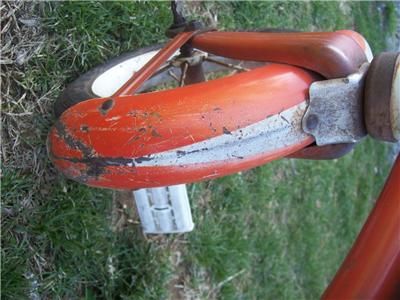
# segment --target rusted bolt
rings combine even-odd
[[[319,121],[318,116],[314,114],[311,114],[307,117],[306,122],[306,127],[310,130],[314,130],[317,126]]]

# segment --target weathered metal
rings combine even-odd
[[[238,32],[209,32],[198,34],[192,39],[191,44],[196,48],[214,54],[242,60],[249,60],[284,63],[305,68],[316,72],[329,79],[344,77],[357,71],[362,64],[368,61],[368,47],[361,35],[355,32],[347,31],[327,32],[306,32],[282,33]]]
[[[400,187],[400,156],[398,156],[394,166],[378,199],[373,210],[369,216],[353,246],[336,275],[322,296],[323,300],[334,299],[400,299]]]
[[[309,93],[310,95],[309,105],[304,116],[302,124],[304,131],[314,136],[317,146],[344,143],[356,143],[367,134],[364,124],[363,109],[363,97],[364,79],[370,63],[364,63],[358,71],[344,78],[333,79],[314,82],[310,87]]]
[[[260,165],[299,150],[312,143],[313,139],[302,131],[301,120],[305,110],[309,85],[318,78],[308,71],[288,65],[271,64],[250,71],[219,79],[175,89],[132,96],[123,96],[112,99],[92,99],[78,104],[65,111],[50,133],[48,141],[49,153],[54,164],[67,176],[80,182],[94,186],[113,188],[129,189],[170,185],[218,177]]]
[[[344,77],[357,71],[362,64],[372,60],[371,50],[365,39],[359,33],[349,30],[342,30],[337,32],[289,33],[284,33],[210,32],[198,35],[191,41],[193,46],[208,52],[237,59],[284,63],[298,66],[312,70],[329,79]],[[310,146],[297,153],[291,154],[292,158],[313,159],[324,159],[339,158],[341,153],[346,153],[353,148],[348,144],[339,144],[333,147],[326,147]]]
[[[399,53],[394,53],[386,52],[379,55],[373,59],[367,75],[365,89],[364,114],[367,131],[373,137],[379,140],[394,142],[400,140],[400,57]]]
[[[316,146],[313,144],[287,156],[289,158],[299,158],[304,159],[321,160],[336,159],[341,157],[353,150],[356,144],[354,143],[340,143],[342,144],[337,144],[321,146]]]
[[[271,65],[226,78],[172,90],[128,97],[113,97],[106,99],[92,99],[76,105],[64,113],[50,134],[48,147],[54,162],[67,176],[90,185],[114,188],[137,188],[176,184],[217,177],[259,165],[282,156],[325,158],[336,156],[352,148],[347,144],[319,148],[315,147],[303,148],[314,141],[301,130],[301,110],[304,114],[305,106],[300,104],[308,99],[308,88],[313,81],[322,78],[318,75],[289,65]],[[367,60],[362,39],[355,39],[356,33],[327,33],[289,34],[229,33],[208,32],[194,37],[191,45],[206,50],[210,44],[206,39],[216,36],[225,42],[217,44],[217,48],[229,49],[239,50],[237,58],[242,59],[244,54],[249,53],[255,59],[281,60],[287,64],[297,58],[296,66],[308,67],[325,75],[335,77],[355,69],[359,63]],[[149,77],[182,43],[195,33],[184,32],[166,47],[170,50],[158,54],[139,72],[124,86],[115,95],[133,92],[145,78]],[[257,46],[255,52],[242,47],[247,40]],[[250,133],[243,135],[246,130],[260,133],[260,140]],[[198,82],[203,79],[190,76],[186,81]],[[237,42],[235,34],[246,38]],[[300,51],[306,57],[300,57],[293,49]],[[272,137],[276,138],[276,143],[270,145]],[[277,49],[274,42],[283,42]],[[266,144],[264,148],[260,147],[262,141]],[[292,154],[301,149],[301,153]]]

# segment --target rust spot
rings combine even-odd
[[[209,125],[210,129],[214,132],[218,131],[213,127],[213,126],[212,122],[210,122]]]
[[[108,112],[109,111],[111,110],[114,105],[114,101],[113,99],[109,99],[105,101],[101,104],[101,105],[99,109],[99,110],[102,115],[106,115]]]
[[[152,117],[161,118],[161,115],[157,112],[151,112],[150,114]]]
[[[232,135],[230,134],[232,134],[231,131],[230,131],[225,127],[222,128],[224,134]]]
[[[197,153],[202,151],[206,151],[209,149],[207,148],[204,148],[195,150],[189,151],[187,151],[177,150],[176,153],[178,157],[179,158],[189,154]]]
[[[86,173],[88,177],[95,177],[97,180],[99,176],[103,174],[104,170],[104,167],[101,166],[96,164],[92,164],[94,165],[89,165]]]
[[[55,127],[57,131],[58,134],[71,149],[76,149],[82,152],[83,156],[85,157],[89,157],[94,155],[94,154],[93,150],[80,141],[78,140],[69,133],[68,134],[66,127],[60,120],[56,122]]]
[[[134,161],[139,164],[145,161],[149,161],[153,160],[153,158],[149,156],[143,156],[141,157],[135,158]]]
[[[137,117],[137,112],[134,110],[133,110],[129,112],[128,111],[127,116]]]
[[[96,157],[94,158],[87,158],[84,162],[88,165],[87,174],[89,176],[98,178],[101,175],[105,173],[105,167],[110,166],[130,166],[134,167],[135,166],[133,160],[131,159],[120,157],[115,158],[113,157]]]
[[[151,133],[153,137],[161,137],[161,136],[157,131],[156,129],[152,129]]]
[[[92,157],[76,158],[72,158],[58,157],[54,156],[55,159],[66,160],[75,163],[84,163],[87,167],[86,172],[80,176],[72,179],[77,180],[81,182],[86,182],[90,177],[94,177],[97,179],[101,175],[105,173],[105,168],[108,166],[126,166],[135,167],[134,161],[130,158],[116,157]]]
[[[176,153],[178,158],[185,156],[187,154],[186,151],[183,151],[180,150],[176,151]]]

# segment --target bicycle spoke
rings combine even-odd
[[[209,57],[206,57],[205,60],[210,62],[224,66],[228,68],[234,69],[238,71],[244,72],[245,71],[249,71],[249,69],[247,68],[241,67],[241,66],[228,63],[227,63],[220,61],[214,59]]]
[[[168,71],[168,75],[169,75],[178,82],[180,82],[180,80],[176,74],[171,70]]]
[[[173,65],[171,64],[173,63],[169,62],[159,68],[152,76],[152,77],[156,76],[165,71]]]
[[[183,69],[182,71],[180,80],[179,85],[180,87],[184,86],[185,81],[188,68],[188,63],[184,63],[183,65]]]

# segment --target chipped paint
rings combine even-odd
[[[225,127],[223,127],[222,130],[224,134],[228,134],[228,135],[232,134],[231,131],[230,131]]]
[[[89,131],[89,127],[86,125],[81,125],[80,129],[83,133],[84,132],[88,133]]]
[[[104,120],[108,122],[120,120],[121,118],[121,116],[113,116],[115,117],[107,118]]]
[[[308,135],[302,131],[301,120],[307,106],[306,101],[302,103],[261,121],[245,127],[200,142],[166,151],[144,156],[128,158],[124,157],[99,157],[90,151],[78,141],[65,132],[61,123],[56,127],[67,144],[79,149],[82,153],[82,158],[74,157],[67,158],[50,155],[53,160],[67,161],[81,166],[78,176],[70,176],[65,172],[67,176],[80,182],[93,185],[93,182],[98,182],[111,171],[108,167],[127,167],[131,170],[127,174],[136,174],[142,168],[154,167],[152,168],[175,167],[190,171],[193,165],[217,165],[225,161],[242,161],[254,157],[267,156],[273,153],[281,151],[295,144],[300,144],[309,139]],[[218,167],[203,175],[199,179],[214,178],[224,173]],[[139,186],[139,182],[135,180],[131,186]],[[145,185],[157,185],[154,181],[150,181]],[[128,172],[124,168],[122,172]]]
[[[103,115],[106,115],[113,107],[115,103],[115,101],[111,99],[107,99],[109,100],[104,101],[99,108],[99,112]]]
[[[179,148],[150,155],[145,158],[135,159],[138,167],[185,165],[207,163],[235,159],[243,159],[250,156],[255,156],[264,153],[273,152],[292,144],[298,143],[309,136],[301,129],[301,120],[306,108],[306,102],[279,113],[278,114],[246,127],[203,141]]]
[[[135,188],[149,186],[167,185],[176,182],[191,182],[225,175],[262,164],[289,154],[302,148],[313,142],[312,138],[303,132],[300,126],[302,116],[305,110],[308,87],[316,78],[306,71],[290,66],[272,64],[255,70],[218,80],[167,91],[131,96],[118,97],[111,99],[95,99],[77,104],[64,114],[62,120],[70,134],[67,138],[61,136],[55,127],[51,134],[53,161],[58,168],[69,177],[91,186],[118,188]],[[282,87],[291,86],[290,91]],[[225,85],[233,87],[226,90]]]
[[[60,120],[56,122],[55,127],[56,130],[59,137],[63,139],[66,145],[72,149],[74,149],[80,151],[84,157],[94,156],[94,150],[90,148],[86,145],[80,141],[74,138],[67,130],[64,124],[63,124]]]

